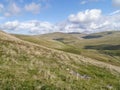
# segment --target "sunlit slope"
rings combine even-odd
[[[116,64],[116,65],[120,66],[120,31],[110,31],[112,32],[108,31],[110,32],[104,32],[93,34],[88,35],[83,37],[83,38],[84,39],[77,43],[80,44],[85,51],[83,54],[84,55],[88,56],[92,58],[96,58],[97,60],[101,60],[112,64]],[[91,53],[92,52],[94,53]]]
[[[23,40],[31,42],[36,44],[45,46],[51,48],[61,48],[65,46],[63,43],[52,40],[48,39],[49,40],[42,38],[37,37],[39,36],[35,36],[23,35],[14,35],[14,36]]]
[[[5,33],[6,32],[0,31],[0,39],[9,40],[14,41],[21,40],[15,37]]]
[[[50,39],[63,42],[67,44],[71,44],[75,43],[76,44],[80,44],[79,47],[84,47],[86,45],[93,45],[97,44],[95,45],[99,44],[97,45],[102,44],[116,44],[114,45],[120,44],[120,31],[110,31],[106,32],[103,32],[91,34],[86,34],[88,35],[82,34],[72,34],[68,33],[70,34],[64,33],[56,33],[41,35],[39,35],[39,37],[48,39],[49,41]]]
[[[76,35],[65,33],[56,32],[56,33],[45,34],[43,35],[38,35],[38,37],[43,38],[48,40],[52,40],[59,41],[65,43],[71,44],[77,42],[75,41],[79,41],[78,36]],[[81,36],[81,35],[80,34],[80,36]]]
[[[118,31],[110,31],[108,32],[104,32],[92,34],[84,35],[86,34],[74,33],[68,33],[70,34],[64,33],[55,33],[40,35],[33,36],[21,35],[14,35],[17,37],[24,40],[41,45],[51,48],[58,49],[56,50],[61,50],[67,52],[72,53],[89,57],[97,60],[106,62],[111,64],[120,66],[120,48],[119,40],[120,34],[119,36],[120,32]]]
[[[0,38],[0,88],[3,90],[31,90],[35,89],[36,90],[40,90],[38,89],[45,90],[64,90],[62,89],[71,90],[85,90],[83,89],[90,90],[96,89],[99,90],[104,90],[108,89],[115,90],[119,90],[120,88],[120,79],[119,81],[120,75],[120,67],[97,61],[93,59],[87,58],[82,56],[64,52],[52,49],[45,47],[44,46],[29,42],[18,39],[10,35],[4,33],[4,35],[0,33],[0,37],[7,37],[5,38]],[[8,38],[15,38],[14,40]]]
[[[63,33],[56,33],[48,34],[40,36],[42,38],[52,39],[53,40],[64,43],[65,45],[69,45],[73,47],[76,51],[72,52],[73,53],[79,54],[95,59],[106,62],[112,64],[120,66],[120,31],[109,31],[107,32],[103,32],[91,34],[85,35],[86,34],[73,33],[75,34],[71,33],[67,34]],[[65,51],[66,51],[65,47],[64,49],[61,49]],[[67,50],[70,51],[72,50]]]
[[[81,52],[77,47],[72,46],[68,44],[63,43],[64,42],[57,41],[58,38],[59,40],[62,36],[63,39],[63,37],[67,39],[66,42],[68,43],[69,39],[71,43],[71,41],[70,37],[72,37],[74,37],[70,35],[69,37],[69,33],[68,36],[66,34],[62,33],[52,33],[52,34],[38,35],[34,36],[22,35],[14,35],[14,36],[23,40],[27,41],[40,45],[55,49],[60,50],[67,52],[78,54],[82,53]]]
[[[83,45],[94,45],[97,44],[95,45],[104,44],[109,44],[114,45],[112,44],[116,45],[120,44],[120,31],[112,31],[114,32],[110,31],[112,32],[108,31],[110,32],[104,32],[93,34],[88,35],[83,37],[83,39],[85,40],[81,41]]]

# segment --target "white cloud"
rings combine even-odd
[[[32,3],[25,5],[25,10],[29,12],[35,13],[35,14],[40,12],[41,6],[40,4],[37,4],[33,2]]]
[[[102,15],[102,11],[98,9],[94,9],[90,10],[86,10],[82,12],[80,12],[77,14],[73,14],[68,17],[68,21],[63,25],[61,26],[60,24],[59,27],[62,27],[63,30],[70,32],[78,32],[76,31],[81,32],[85,32],[83,31],[91,32],[95,32],[109,30],[120,30],[119,27],[120,29],[120,15],[118,11],[113,12],[113,14],[111,15],[105,15],[107,16]]]
[[[5,0],[5,3],[0,2],[0,10],[1,16],[7,17],[11,17],[21,15],[23,15],[29,12],[33,14],[39,14],[40,11],[44,9],[44,10],[48,8],[50,5],[49,0],[32,0],[26,3],[26,1],[24,0],[16,0],[18,1],[14,0]]]
[[[7,4],[0,3],[0,13],[2,13],[2,16],[7,17],[18,15],[21,13],[21,9],[23,8],[19,7],[19,5],[15,2],[13,1],[15,0],[8,0],[7,3]]]
[[[93,9],[91,10],[86,10],[82,12],[80,12],[77,14],[73,14],[67,17],[69,18],[67,19],[63,22],[57,23],[58,24],[54,24],[47,22],[43,22],[35,20],[23,22],[15,21],[11,21],[1,24],[0,27],[1,30],[9,31],[22,32],[20,31],[24,32],[27,32],[27,34],[40,34],[56,32],[87,32],[85,31],[90,32],[96,32],[110,30],[120,30],[120,14],[112,12],[115,14],[109,15],[103,15],[101,10],[97,9]],[[115,12],[117,12],[116,10]]]
[[[33,21],[22,22],[16,21],[12,21],[10,22],[10,21],[5,23],[1,25],[0,24],[0,29],[7,31],[12,31],[10,30],[17,32],[15,31],[20,32],[22,30],[26,32],[27,30],[28,32],[26,33],[33,34],[42,34],[56,31],[56,26],[48,22]]]
[[[16,4],[17,3],[12,3],[10,7],[11,12],[10,10],[10,12],[13,14],[17,14],[21,12],[20,6],[19,8]]]
[[[119,7],[120,7],[120,0],[112,0],[114,6]]]
[[[0,8],[4,8],[4,5],[0,3]]]
[[[91,30],[95,30],[100,29],[107,26],[111,24],[111,22],[110,24],[107,20],[104,22],[99,24],[97,23],[92,22],[89,27]]]
[[[81,1],[80,4],[84,5],[85,4],[89,2],[85,1]]]
[[[2,28],[4,31],[4,29],[7,30],[16,30],[19,24],[19,22],[17,21],[12,21],[14,22],[7,21],[9,22],[4,23],[4,25],[1,25],[0,28]]]
[[[4,8],[4,5],[0,3],[0,12],[2,12]]]
[[[14,16],[15,15],[19,15],[21,12],[21,8],[14,2],[10,4],[9,4],[7,8],[6,6],[6,10],[4,12],[4,16],[7,17]]]
[[[79,12],[79,13],[75,15],[73,14],[69,16],[68,20],[71,22],[79,22],[83,23],[86,22],[84,23],[94,21],[99,19],[101,15],[101,10],[97,9],[93,9],[91,10],[87,10],[83,12]]]
[[[96,2],[101,1],[103,0],[81,0],[80,4],[82,5],[92,2]]]
[[[4,15],[6,17],[10,17],[12,15],[8,12],[5,12]]]
[[[111,15],[120,14],[120,10],[117,10],[111,13],[109,14]]]

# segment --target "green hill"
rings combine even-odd
[[[112,66],[109,62],[101,61],[91,57],[88,57],[87,54],[83,55],[83,53],[88,52],[88,50],[81,47],[88,45],[93,45],[91,44],[85,44],[87,43],[85,39],[82,39],[82,37],[78,38],[73,35],[69,34],[60,34],[58,38],[65,38],[61,41],[55,39],[57,38],[44,38],[48,36],[36,36],[16,35],[12,35],[2,32],[0,32],[0,83],[0,89],[3,90],[119,90],[120,88],[120,66],[114,62]],[[81,42],[83,42],[83,46],[77,47]],[[69,51],[65,50],[65,49],[69,48],[70,50]],[[76,53],[77,51],[81,51],[81,53]],[[95,51],[99,53],[98,49]],[[72,49],[73,50],[76,49],[73,53]],[[75,41],[74,43],[70,41]],[[66,42],[67,40],[70,42]],[[120,43],[115,42],[118,44]],[[94,52],[93,50],[92,55]],[[115,57],[118,58],[119,56]],[[98,42],[97,39],[96,42]],[[92,51],[91,48],[90,51]],[[119,59],[118,62],[120,62]]]
[[[55,33],[40,35],[32,36],[28,36],[14,35],[17,37],[24,40],[41,45],[51,48],[67,52],[76,54],[81,55],[95,59],[101,61],[109,63],[113,65],[115,65],[120,66],[120,51],[119,47],[120,43],[120,32],[118,31],[111,31],[107,32],[103,32],[91,34],[85,35],[86,34],[76,33],[59,33]]]

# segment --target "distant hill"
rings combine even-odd
[[[118,48],[117,50],[112,49],[110,46],[115,46],[115,49],[117,45],[118,47],[119,48],[120,42],[119,43],[120,39],[120,32],[118,31],[106,31],[108,32],[103,32],[90,34],[84,35],[86,34],[75,34],[59,33],[59,32],[47,34],[42,35],[30,36],[29,37],[28,36],[24,36],[18,35],[21,39],[36,43],[42,45],[46,46],[47,47],[68,52],[80,55],[80,54],[88,57],[92,58],[109,63],[117,65],[120,65],[120,63],[118,59],[119,59],[119,55],[120,51]],[[89,37],[87,36],[91,36],[93,37],[89,39],[87,38],[82,38],[85,37]],[[104,50],[104,48],[111,48],[111,50]],[[96,38],[97,35],[102,36],[98,38],[98,37]],[[88,47],[93,47],[91,48]],[[27,37],[28,37],[27,39],[26,37]],[[30,38],[31,37],[31,40]]]
[[[83,33],[77,32],[70,32],[67,34],[81,34]]]

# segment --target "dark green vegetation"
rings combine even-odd
[[[98,38],[102,37],[102,35],[87,35],[89,36],[85,36],[81,38],[87,39],[91,39]]]
[[[102,37],[92,40],[88,39],[84,39],[81,37],[85,36],[77,33],[73,34],[71,34],[56,33],[52,34],[39,36],[14,35],[9,35],[5,33],[1,32],[0,33],[0,89],[3,90],[120,90],[120,56],[113,53],[120,53],[119,47],[120,43],[120,37],[119,39],[120,33],[116,32],[118,33],[113,32],[111,33],[107,36],[106,35],[101,33]],[[58,38],[63,38],[63,39],[59,41]],[[85,48],[89,46],[92,46],[89,48]],[[111,63],[114,66],[110,66]],[[118,45],[118,47],[115,46]],[[114,39],[113,41],[111,40]],[[117,49],[114,48],[116,47]],[[113,49],[108,49],[111,48]],[[91,58],[86,58],[89,57]]]
[[[85,46],[85,49],[92,49],[97,50],[101,53],[111,56],[120,56],[120,45],[97,45],[95,46]]]
[[[120,50],[120,45],[97,45],[95,46],[86,46],[85,49],[90,49],[103,50]]]

